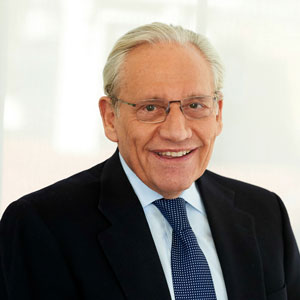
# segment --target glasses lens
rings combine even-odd
[[[142,103],[137,104],[137,119],[144,122],[155,123],[164,121],[166,114],[166,107],[162,101],[157,100],[157,101],[142,102]]]
[[[148,123],[157,123],[162,122],[166,119],[168,104],[165,100],[157,99],[153,100],[149,100],[141,101],[135,105],[137,118],[140,121]],[[192,119],[198,119],[209,116],[213,112],[214,101],[212,97],[204,96],[196,96],[198,97],[193,97],[182,100],[181,103],[181,108],[183,113],[187,118]],[[178,100],[170,102],[180,102],[180,101]]]
[[[210,97],[195,97],[193,98],[185,99],[182,104],[182,109],[184,114],[189,118],[194,119],[198,119],[209,116],[211,114],[213,107],[213,99]]]

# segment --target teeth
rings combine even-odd
[[[174,157],[181,157],[191,152],[190,150],[182,150],[184,151],[174,152],[168,152],[170,151],[165,152],[161,152],[157,153],[161,156]]]

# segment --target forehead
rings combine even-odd
[[[145,44],[138,46],[129,52],[121,69],[120,78],[120,96],[124,97],[129,96],[133,98],[166,97],[183,97],[189,94],[193,94],[197,93],[202,94],[210,94],[213,90],[213,81],[211,69],[209,64],[200,51],[192,44],[181,45],[174,43],[158,43],[156,44]]]

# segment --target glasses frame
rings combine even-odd
[[[215,91],[213,96],[206,95],[202,95],[189,97],[183,99],[173,100],[167,101],[167,106],[165,110],[165,117],[163,120],[159,121],[144,121],[137,118],[138,121],[151,124],[161,123],[165,121],[170,111],[170,104],[175,103],[180,103],[180,109],[186,119],[193,120],[198,120],[204,117],[196,118],[192,118],[188,116],[185,114],[183,109],[182,108],[182,101],[183,101],[194,98],[212,98],[213,102],[213,104],[215,104],[219,102],[221,98],[221,92],[219,91]],[[114,96],[110,96],[110,98],[116,102],[118,102],[126,104],[130,106],[135,107],[142,101],[142,102],[147,101],[151,101],[162,100],[164,99],[148,99],[142,100],[138,103],[132,103],[118,98]],[[217,110],[217,114],[218,116],[218,112]]]

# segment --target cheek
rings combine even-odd
[[[131,161],[137,159],[136,156],[142,154],[141,152],[145,146],[147,142],[149,134],[148,136],[147,131],[144,125],[134,120],[125,120],[119,123],[117,127],[118,143],[119,149],[122,155],[128,157]]]
[[[131,147],[132,139],[130,135],[130,134],[132,131],[129,126],[130,124],[125,122],[121,116],[119,116],[115,124],[116,133],[118,140],[118,147],[121,154],[124,158],[126,158],[130,152],[129,150]]]
[[[209,122],[202,124],[199,126],[197,128],[194,132],[201,141],[203,146],[208,146],[212,143],[213,143],[217,135],[217,131],[216,122]]]
[[[120,142],[125,143],[123,142],[127,140],[129,141],[131,133],[132,134],[134,127],[132,124],[133,122],[127,112],[122,110],[119,113],[119,115],[115,122],[115,125],[116,131],[119,141]]]

